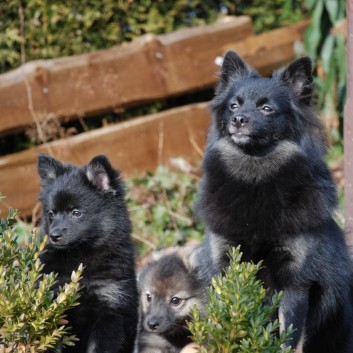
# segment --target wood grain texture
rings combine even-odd
[[[124,176],[135,175],[148,170],[152,171],[160,164],[167,164],[170,158],[180,156],[191,162],[201,161],[207,130],[209,123],[208,103],[200,103],[174,109],[106,127],[82,134],[39,146],[23,152],[0,158],[0,193],[7,198],[0,200],[0,209],[3,215],[6,215],[10,206],[21,211],[21,215],[30,215],[36,203],[39,186],[39,181],[37,171],[37,158],[39,153],[47,153],[62,161],[81,165],[86,163],[97,154],[105,154],[115,167],[122,170]]]
[[[217,67],[214,63],[215,57],[221,54],[221,49],[225,44],[243,39],[253,32],[250,17],[240,16],[224,22],[182,30],[159,36],[147,34],[128,44],[86,54],[50,60],[42,60],[30,62],[15,70],[0,76],[0,103],[1,107],[0,124],[0,134],[23,130],[27,125],[32,125],[48,118],[76,118],[117,109],[197,90],[212,86],[216,81]]]

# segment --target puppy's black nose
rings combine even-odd
[[[232,118],[232,124],[237,127],[239,128],[240,127],[247,123],[248,123],[248,118],[246,116],[242,115],[237,115],[233,117]]]
[[[57,232],[54,232],[49,235],[49,236],[51,240],[51,241],[56,242],[57,242],[62,238],[62,234],[61,234]]]
[[[156,330],[158,328],[159,324],[159,322],[155,319],[152,319],[148,320],[147,324],[150,329],[152,330]]]

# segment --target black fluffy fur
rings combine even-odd
[[[41,236],[49,235],[45,253],[41,256],[45,273],[58,272],[58,287],[70,281],[71,273],[82,263],[84,267],[80,305],[70,310],[68,316],[69,323],[79,340],[75,347],[66,347],[63,352],[88,353],[128,353],[133,351],[138,318],[138,297],[134,264],[134,251],[131,239],[131,226],[124,200],[124,188],[118,172],[114,170],[105,156],[97,156],[88,164],[82,167],[62,163],[42,153],[37,161],[41,185],[39,199],[42,204]]]
[[[210,131],[203,165],[204,172],[197,203],[197,213],[207,226],[208,234],[203,250],[211,255],[221,270],[228,263],[227,252],[229,245],[241,245],[244,260],[257,262],[262,259],[264,267],[259,276],[266,287],[271,290],[284,290],[285,296],[281,304],[280,315],[281,322],[287,327],[292,323],[296,330],[288,344],[303,353],[353,353],[352,266],[342,232],[332,217],[337,204],[336,189],[329,170],[325,162],[325,141],[323,131],[312,104],[312,92],[311,59],[306,57],[296,60],[286,68],[275,72],[271,78],[264,78],[248,67],[236,53],[228,52],[225,56],[215,97],[211,103],[213,121]]]

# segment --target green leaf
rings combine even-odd
[[[342,0],[324,0],[325,6],[326,9],[329,15],[330,20],[333,26],[335,24],[338,20],[339,2]]]
[[[15,217],[17,212],[15,210],[11,208],[9,208],[9,218],[12,219]]]
[[[334,53],[333,54],[334,48],[334,44],[335,42],[333,34],[329,34],[326,38],[322,47],[321,54],[322,63],[324,71],[327,73],[331,70],[329,69],[335,69],[331,65]]]
[[[342,36],[338,35],[339,36],[335,36],[335,62],[337,66],[338,74],[338,85],[340,90],[343,90],[346,84],[347,75],[346,68],[346,62],[347,64],[346,57],[346,44]]]
[[[316,4],[312,16],[311,23],[306,32],[304,40],[305,42],[305,46],[307,50],[309,55],[310,55],[314,61],[318,53],[316,53],[322,36],[321,27],[321,18],[323,11],[323,1],[319,0]]]
[[[310,10],[312,10],[315,5],[316,1],[317,2],[322,0],[305,0],[305,3]]]

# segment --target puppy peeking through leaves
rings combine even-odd
[[[199,249],[199,245],[188,245],[184,247],[175,247],[162,250],[153,254],[153,258],[141,271],[139,275],[139,279],[141,311],[140,334],[139,332],[137,353],[179,353],[187,344],[191,342],[190,333],[186,326],[186,321],[190,319],[190,311],[195,305],[198,309],[202,310],[206,300],[206,287],[207,285],[199,274],[197,265],[193,263],[194,256]]]

